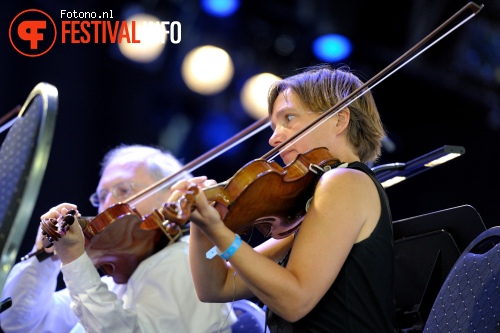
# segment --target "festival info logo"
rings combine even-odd
[[[43,11],[35,9],[28,9],[18,14],[12,21],[9,30],[9,35],[10,41],[15,50],[24,56],[33,57],[38,57],[48,52],[53,46],[56,40],[57,34],[56,26],[52,18]]]
[[[64,9],[60,11],[62,21],[60,21],[60,44],[90,44],[106,43],[128,45],[128,49],[150,53],[153,47],[160,45],[155,49],[161,50],[167,42],[178,44],[181,40],[181,25],[179,21],[161,21],[152,16],[144,15],[138,15],[137,19],[129,19],[129,21],[110,21],[113,17],[113,10],[98,13],[94,11],[69,11]],[[58,35],[56,25],[51,17],[43,11],[36,9],[28,9],[20,13],[12,20],[9,30],[9,38],[14,49],[24,56],[37,57],[46,53],[53,47]],[[138,46],[135,50],[131,45]]]

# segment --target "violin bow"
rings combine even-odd
[[[373,77],[351,93],[335,105],[323,113],[316,119],[301,130],[277,146],[261,157],[263,159],[274,160],[282,149],[287,147],[293,144],[315,129],[325,121],[334,116],[341,110],[349,105],[364,94],[372,89],[387,78],[400,69],[445,37],[476,15],[485,5],[478,5],[474,2],[470,2],[452,16],[402,55]],[[413,56],[410,56],[414,53],[438,34],[442,30],[466,11],[470,9],[473,13],[467,17]]]
[[[476,15],[484,6],[470,2],[429,34],[372,78],[351,93],[341,101],[320,115],[317,119],[261,157],[261,159],[266,159],[273,160],[283,148],[293,144],[299,140],[324,122],[349,105],[368,91],[372,89],[391,75],[428,49]],[[254,123],[231,138],[188,163],[178,171],[164,178],[153,184],[124,201],[125,204],[132,204],[152,194],[176,180],[181,174],[191,172],[202,166],[238,144],[269,126],[269,120],[267,116],[258,120]],[[467,10],[471,10],[472,14],[467,17],[415,55],[411,56],[414,53],[438,34],[442,30]]]
[[[15,114],[19,114],[21,107],[20,105],[17,105],[10,111],[6,114],[0,118],[0,133],[4,132],[6,130],[12,126],[17,118],[15,118],[11,119],[8,123],[4,123]]]
[[[263,117],[224,142],[215,147],[188,163],[182,168],[176,172],[160,180],[125,200],[122,203],[131,204],[152,194],[176,180],[178,176],[185,173],[189,173],[195,170],[205,164],[242,142],[261,131],[270,125],[268,117]]]

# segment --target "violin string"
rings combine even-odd
[[[273,155],[271,155],[268,161],[272,161],[279,155],[281,151],[285,150],[297,142],[315,129],[322,124],[334,116],[343,109],[350,105],[352,103],[366,93],[371,90],[407,64],[412,61],[448,35],[452,32],[457,29],[464,24],[469,20],[477,14],[473,13],[445,33],[434,41],[394,69],[385,76],[380,79],[370,86],[367,86],[365,91],[339,107],[338,106],[338,110],[334,112],[330,115],[322,119],[314,125],[304,132],[302,133],[285,145]],[[324,113],[330,113],[338,105],[334,105]]]

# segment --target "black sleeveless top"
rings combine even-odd
[[[382,207],[380,219],[371,235],[366,239],[354,245],[335,281],[317,305],[306,316],[294,323],[290,323],[268,310],[267,323],[271,333],[321,333],[329,332],[342,333],[346,332],[355,333],[395,333],[393,322],[394,316],[394,260],[392,226],[392,219],[389,204],[384,190],[372,171],[364,164],[360,162],[351,163],[346,167],[360,170],[368,174],[372,179],[377,187]],[[282,263],[285,267],[288,259],[288,254]]]

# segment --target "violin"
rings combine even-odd
[[[43,243],[45,248],[49,248],[64,235],[66,230],[76,220],[82,228],[85,239],[85,250],[96,268],[100,269],[104,274],[113,277],[114,281],[119,284],[126,283],[139,264],[158,250],[164,238],[162,229],[150,230],[145,230],[140,227],[142,216],[133,208],[126,204],[119,203],[110,207],[95,217],[74,217],[75,211],[69,211],[67,215],[58,219],[45,219],[39,222],[44,236]],[[37,252],[45,253],[44,249]],[[173,237],[168,238],[173,241]]]
[[[214,206],[219,213],[226,226],[236,233],[241,234],[247,233],[250,228],[254,227],[262,233],[264,237],[283,238],[291,234],[298,228],[306,213],[305,204],[311,197],[314,190],[316,175],[314,170],[322,170],[340,164],[339,160],[331,155],[326,148],[316,148],[298,156],[293,162],[283,168],[275,162],[268,162],[259,158],[250,162],[243,167],[229,180],[216,186],[203,189],[207,199],[214,202]],[[187,221],[195,203],[194,198],[198,192],[198,188],[194,185],[176,202],[163,204],[161,208],[144,217],[141,227],[146,230],[153,230],[158,227],[158,220],[166,221],[165,226],[168,232],[175,231],[179,226],[183,226]]]

